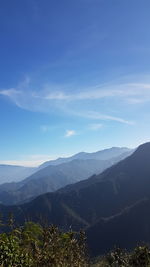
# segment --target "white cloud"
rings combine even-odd
[[[14,95],[22,93],[17,90],[12,88],[10,89],[2,90],[0,91],[0,95],[2,95],[12,98]]]
[[[27,77],[25,81],[21,83],[15,88],[6,89],[0,90],[0,95],[3,95],[9,98],[20,108],[36,112],[57,113],[62,113],[68,115],[80,116],[86,118],[100,120],[109,120],[127,124],[134,124],[121,116],[112,116],[112,114],[107,114],[107,105],[104,110],[99,104],[99,110],[95,108],[95,103],[104,103],[103,99],[104,100],[110,101],[108,105],[113,106],[114,111],[118,111],[114,114],[120,114],[120,109],[117,110],[117,104],[122,103],[125,105],[138,105],[143,103],[150,102],[150,83],[125,83],[115,84],[99,85],[89,88],[82,88],[80,89],[71,87],[70,91],[67,85],[65,90],[65,86],[52,85],[44,87],[40,90],[34,90],[30,89],[30,79]],[[47,132],[50,128],[44,124],[41,129],[43,132]],[[86,106],[88,103],[88,113]]]
[[[150,101],[150,84],[136,83],[121,83],[123,84],[103,85],[105,86],[99,85],[94,87],[88,88],[87,89],[83,88],[80,91],[76,90],[76,93],[67,93],[64,91],[59,90],[55,92],[51,91],[42,96],[44,98],[48,100],[64,100],[69,101],[90,100],[95,100],[105,98],[109,98],[118,97],[124,99],[122,98],[137,97],[144,98],[148,96]]]
[[[123,119],[119,117],[116,117],[107,115],[101,114],[97,112],[90,112],[86,114],[87,117],[92,119],[103,120],[117,121],[118,122],[131,125],[134,124],[133,122]]]
[[[22,85],[20,84],[24,84],[24,83],[20,83],[17,88],[12,88],[8,89],[0,90],[0,94],[3,95],[10,97],[14,102],[20,106],[21,106],[22,103],[24,109],[23,100],[24,98],[28,98],[31,102],[36,104],[40,100],[42,105],[47,103],[47,106],[50,101],[68,101],[91,100],[96,100],[104,98],[114,98],[118,97],[122,99],[132,97],[138,97],[146,99],[148,97],[150,101],[150,84],[136,83],[128,83],[112,85],[105,85],[103,86],[99,85],[94,87],[88,88],[82,88],[79,90],[76,89],[76,93],[68,93],[64,90],[66,89],[59,90],[58,86],[54,86],[52,85],[48,87],[48,86],[44,89],[38,91],[36,90],[28,90],[24,89],[25,85],[20,86]],[[28,79],[25,83],[25,84],[30,85]]]
[[[75,130],[66,130],[65,136],[66,138],[76,135],[76,134]]]
[[[115,121],[121,123],[130,125],[134,125],[135,123],[132,121],[126,120],[122,118],[113,116],[109,116],[109,115],[102,114],[99,112],[92,111],[89,111],[85,112],[72,112],[73,115],[89,119],[97,120],[110,121]]]

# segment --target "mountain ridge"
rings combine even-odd
[[[70,161],[74,159],[94,159],[105,160],[110,159],[116,157],[120,155],[124,152],[129,152],[127,151],[133,150],[125,147],[112,147],[110,148],[101,150],[94,152],[80,152],[72,156],[63,158],[64,157],[57,158],[59,159],[47,161],[39,166],[39,168],[41,168],[45,167],[49,165],[56,165]],[[109,151],[111,155],[109,157]]]
[[[7,205],[11,204],[11,205],[28,201],[41,194],[49,192],[55,191],[69,184],[72,184],[81,180],[83,180],[91,176],[91,175],[101,173],[105,169],[106,169],[122,159],[134,152],[132,150],[128,150],[128,148],[126,152],[120,148],[116,148],[116,153],[117,157],[112,158],[108,160],[86,159],[79,159],[77,158],[79,154],[81,155],[82,152],[78,154],[76,155],[74,160],[70,161],[71,158],[69,158],[69,161],[62,163],[58,165],[48,165],[47,167],[39,169],[34,173],[30,176],[23,180],[18,183],[12,183],[8,184],[8,183],[0,185],[0,199],[1,203],[3,203]],[[110,158],[110,151],[108,148],[105,152],[105,156],[108,157],[107,152]],[[89,154],[93,156],[98,152],[94,152]],[[111,157],[112,155],[112,148],[111,150]]]

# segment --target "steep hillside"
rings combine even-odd
[[[97,223],[87,229],[86,233],[90,254],[94,256],[108,252],[114,248],[114,246],[119,247],[125,249],[132,249],[136,246],[140,244],[146,243],[150,243],[150,199],[143,198],[143,199],[135,204],[125,208],[122,212],[113,216],[104,219],[104,218],[100,219]]]

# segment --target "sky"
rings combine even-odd
[[[80,151],[91,152],[114,146],[136,147],[140,144],[149,141],[150,129],[150,12],[150,0],[69,0],[0,0],[0,7],[0,133],[0,163],[30,166],[36,166],[44,161],[74,154]]]

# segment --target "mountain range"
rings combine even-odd
[[[70,157],[63,158],[59,158],[55,160],[51,160],[44,163],[39,166],[40,170],[42,168],[44,168],[50,165],[58,165],[64,163],[69,162],[73,160],[79,159],[84,160],[90,159],[101,160],[109,160],[113,158],[119,157],[124,154],[132,152],[132,149],[131,149],[124,147],[113,147],[111,148],[102,150],[95,152],[90,153],[86,152],[80,152]]]
[[[34,173],[22,181],[18,182],[7,183],[0,185],[0,202],[6,205],[11,205],[25,202],[30,200],[41,194],[55,191],[65,186],[85,179],[89,177],[94,174],[98,174],[122,159],[133,153],[133,150],[125,148],[113,148],[93,153],[79,153],[71,157],[67,158],[59,159],[54,161],[50,161],[43,164],[38,168],[34,169]]]
[[[35,221],[52,223],[59,226],[64,229],[70,229],[71,226],[73,230],[85,229],[87,236],[87,240],[91,255],[95,256],[104,253],[111,249],[116,245],[129,249],[135,246],[142,241],[150,242],[150,163],[150,143],[146,143],[138,147],[138,148],[133,154],[116,164],[107,169],[99,175],[94,175],[87,179],[71,185],[52,193],[43,194],[32,201],[23,205],[9,206],[0,205],[0,212],[2,213],[5,220],[10,212],[13,212],[16,221],[21,224],[26,220],[31,219]]]

